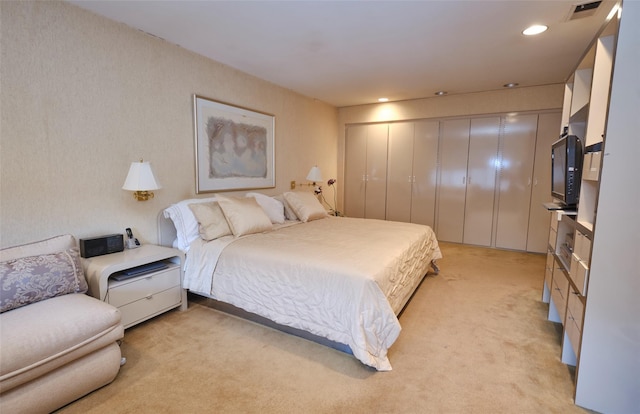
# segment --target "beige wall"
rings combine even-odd
[[[467,94],[453,95],[395,102],[346,107],[338,109],[338,177],[342,182],[344,177],[344,149],[345,129],[347,125],[352,124],[386,122],[423,119],[439,119],[451,117],[547,110],[562,108],[564,91],[564,83],[544,86],[507,89]],[[342,209],[342,202],[338,203]],[[559,124],[558,133],[561,129]]]
[[[4,2],[0,3],[1,26],[0,191],[0,246],[4,247],[68,232],[79,238],[121,232],[129,226],[143,242],[156,242],[156,217],[163,208],[178,200],[195,196],[192,97],[194,93],[217,100],[276,115],[276,189],[262,190],[269,195],[287,191],[290,180],[303,180],[312,164],[318,164],[326,177],[335,176],[337,169],[337,111],[334,107],[297,94],[202,57],[167,42],[90,13],[67,3],[51,2]],[[154,199],[146,202],[135,202],[130,192],[121,189],[130,163],[140,158],[150,161],[163,188],[157,191]]]

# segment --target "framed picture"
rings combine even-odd
[[[231,105],[194,95],[194,115],[196,170],[196,193],[234,190],[268,188],[275,187],[275,116]]]

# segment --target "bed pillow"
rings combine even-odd
[[[199,237],[199,227],[198,222],[188,204],[211,202],[216,200],[215,196],[211,198],[197,199],[191,199],[183,200],[166,208],[164,211],[164,217],[169,218],[173,221],[177,236],[174,247],[186,252],[189,248],[191,242]]]
[[[218,201],[219,205],[222,210],[232,232],[235,237],[267,231],[272,229],[272,225],[271,221],[254,197],[243,197],[245,198],[234,197],[218,196]]]
[[[251,192],[246,194],[246,197],[254,197],[257,202],[267,215],[270,219],[272,223],[277,224],[282,224],[285,220],[284,207],[283,203],[276,199],[266,195],[259,193],[255,193]]]
[[[279,195],[274,197],[274,198],[279,201],[283,204],[284,208],[285,219],[288,220],[298,220],[298,218],[295,213],[291,208],[287,201],[285,199],[283,194]]]
[[[200,237],[206,241],[214,240],[220,237],[232,234],[231,230],[217,200],[212,202],[200,203],[195,203],[187,205],[192,211],[198,223],[198,229]]]
[[[323,218],[328,216],[327,212],[318,200],[315,194],[308,192],[287,192],[283,194],[285,199],[298,218],[303,222],[305,222]]]
[[[59,252],[17,258],[0,263],[0,313],[47,299],[72,293],[86,293],[88,287],[80,260],[79,249],[75,247]]]

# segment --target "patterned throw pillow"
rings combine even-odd
[[[85,293],[88,288],[80,260],[80,255],[77,247],[56,253],[31,256],[0,262],[0,313],[46,299],[71,293]]]

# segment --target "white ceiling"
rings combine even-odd
[[[353,1],[95,1],[71,0],[74,4],[153,35],[262,79],[339,107],[371,103],[384,96],[393,101],[429,97],[441,89],[453,94],[500,89],[505,83],[518,82],[520,87],[564,82],[602,25],[615,1],[605,0],[592,16],[568,20],[576,4],[583,4],[591,0],[529,0]],[[520,32],[533,23],[549,25],[549,30],[539,36],[527,37]]]

